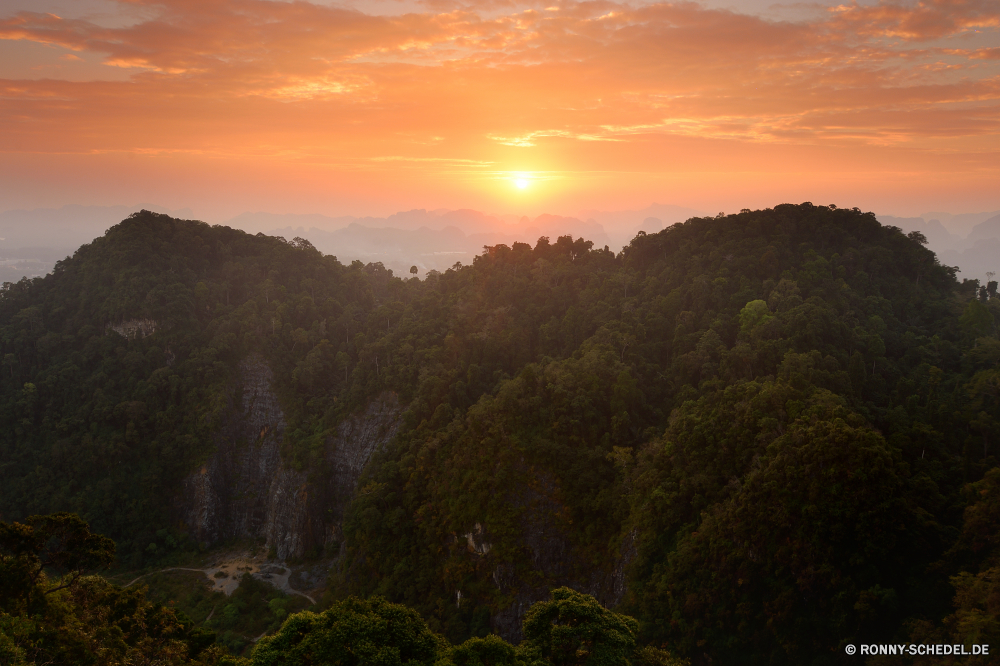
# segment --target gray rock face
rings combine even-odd
[[[212,545],[234,538],[262,539],[281,559],[303,556],[307,551],[327,546],[339,536],[340,523],[363,470],[373,453],[395,435],[399,428],[401,409],[394,394],[382,394],[362,412],[344,421],[328,443],[326,458],[332,473],[312,476],[284,465],[279,451],[286,426],[282,409],[272,387],[272,374],[262,356],[251,356],[242,363],[232,405],[218,435],[216,450],[204,466],[187,477],[183,483],[180,507],[185,524],[199,542]]]
[[[565,522],[566,510],[554,499],[556,483],[544,473],[535,472],[533,483],[512,493],[511,502],[525,509],[522,519],[522,543],[531,555],[531,572],[526,581],[518,576],[513,566],[507,563],[498,563],[492,573],[492,579],[499,591],[512,600],[507,606],[493,613],[490,619],[491,629],[505,640],[518,644],[523,638],[522,626],[526,612],[536,602],[550,599],[551,588],[565,586],[593,596],[605,607],[613,608],[621,602],[626,591],[626,570],[636,555],[635,531],[626,536],[609,570],[589,563],[590,559],[572,545]]]
[[[282,559],[302,556],[309,551],[323,549],[330,555],[341,540],[341,523],[362,475],[372,456],[399,432],[402,409],[395,395],[387,392],[374,400],[362,411],[343,421],[326,444],[324,473],[299,471],[284,465],[279,450],[286,426],[283,412],[272,387],[272,375],[263,357],[253,356],[242,362],[232,404],[218,434],[216,450],[206,464],[185,479],[180,504],[184,522],[199,541],[210,546],[234,538],[261,540]],[[491,629],[508,641],[520,642],[524,615],[533,603],[548,598],[552,588],[565,585],[594,596],[605,606],[615,607],[625,594],[625,570],[635,555],[634,533],[625,538],[611,566],[599,567],[571,544],[565,508],[559,502],[555,479],[535,470],[523,486],[510,489],[507,500],[524,509],[521,526],[521,544],[530,555],[530,571],[519,572],[509,563],[496,560],[488,525],[475,523],[464,533],[455,535],[455,545],[481,561],[508,604],[491,614]],[[457,590],[455,603],[461,603],[461,590]]]
[[[131,319],[129,320],[123,320],[117,324],[107,324],[106,330],[115,332],[119,335],[128,339],[143,338],[156,332],[158,324],[155,320],[147,319]]]
[[[335,540],[340,540],[340,523],[357,487],[360,476],[373,454],[396,435],[402,422],[401,416],[402,410],[394,393],[384,393],[368,405],[364,412],[342,422],[332,440],[328,442],[326,459],[331,471],[325,487],[324,505],[335,519],[328,526],[325,538],[326,546]]]

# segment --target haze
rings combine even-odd
[[[713,213],[807,200],[911,217],[929,210],[969,213],[1000,209],[997,149],[1000,87],[1000,5],[989,0],[776,5],[760,2],[647,3],[412,0],[337,3],[213,0],[3,0],[0,4],[0,210],[154,202],[216,223],[247,211],[384,216],[406,209],[473,209],[492,213],[577,215],[581,210],[640,210],[654,201]]]

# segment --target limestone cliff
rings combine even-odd
[[[105,329],[128,339],[143,338],[153,334],[159,328],[159,324],[155,320],[149,319],[134,319],[124,320],[116,324],[107,324]]]
[[[531,482],[524,487],[512,490],[509,498],[512,503],[525,509],[521,522],[521,541],[530,558],[530,568],[520,575],[510,563],[497,563],[492,572],[492,579],[497,588],[510,602],[490,615],[491,629],[506,640],[518,644],[523,637],[522,626],[526,612],[535,602],[549,599],[552,588],[566,586],[592,595],[606,607],[613,608],[621,602],[626,590],[626,569],[636,555],[634,532],[626,536],[610,568],[594,565],[591,557],[574,547],[568,533],[565,508],[555,498],[556,481],[543,472],[535,471]],[[479,524],[467,537],[470,543],[478,546],[474,552],[485,554],[491,550],[488,542],[479,547],[476,541],[485,539]]]
[[[399,428],[401,409],[394,394],[386,393],[373,400],[364,411],[345,420],[327,443],[326,459],[331,472],[327,474],[310,474],[287,467],[281,459],[280,446],[286,426],[283,412],[272,387],[272,374],[263,358],[255,355],[245,360],[240,367],[232,401],[217,437],[216,449],[207,463],[185,479],[179,503],[184,523],[199,542],[210,546],[229,539],[262,539],[279,558],[300,557],[309,551],[317,552],[336,539],[341,521],[361,473],[373,453],[394,436]]]
[[[401,424],[401,408],[395,395],[387,392],[373,400],[365,409],[342,422],[326,444],[324,473],[298,471],[283,464],[279,450],[286,426],[282,409],[273,389],[271,373],[263,357],[253,356],[241,363],[230,406],[217,437],[216,449],[206,464],[185,479],[181,501],[184,522],[200,542],[210,546],[235,538],[260,540],[282,560],[324,550],[330,555],[341,538],[341,523],[362,473],[373,454],[396,434]],[[488,525],[475,523],[464,533],[455,535],[454,545],[480,561],[506,602],[490,616],[491,629],[504,638],[518,643],[525,613],[534,602],[548,598],[551,588],[566,585],[594,595],[601,603],[613,607],[621,601],[625,590],[624,570],[635,554],[632,538],[627,538],[610,567],[593,566],[592,559],[574,548],[566,522],[567,511],[559,502],[555,479],[535,469],[522,486],[509,489],[506,500],[524,509],[521,527],[521,545],[531,561],[523,571],[495,558]],[[455,590],[457,604],[462,602],[462,590]]]

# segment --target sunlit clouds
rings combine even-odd
[[[806,21],[781,21],[688,3],[545,2],[328,3],[216,0],[134,0],[109,4],[129,20],[29,11],[0,15],[0,147],[4,171],[21,179],[0,195],[15,201],[29,179],[64,178],[79,165],[92,164],[61,191],[97,191],[118,201],[171,193],[179,205],[185,191],[201,205],[250,192],[255,204],[293,208],[388,206],[416,197],[412,205],[502,207],[506,197],[531,191],[540,205],[644,205],[655,199],[706,207],[722,188],[769,197],[850,195],[902,206],[909,187],[915,196],[975,196],[985,183],[1000,181],[1000,4],[992,0],[951,0],[831,4]],[[560,176],[549,188],[522,174],[523,165]],[[137,168],[160,185],[136,193]],[[126,165],[128,155],[148,156],[141,164]],[[514,174],[498,181],[487,173]]]

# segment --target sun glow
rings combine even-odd
[[[719,14],[714,3],[581,2],[409,2],[402,14],[379,2],[57,2],[2,0],[0,4],[0,176],[3,209],[47,207],[89,201],[152,201],[220,210],[218,223],[249,208],[359,214],[428,205],[501,211],[513,203],[534,211],[623,210],[667,199],[703,210],[770,206],[781,200],[846,201],[882,211],[946,210],[953,200],[971,209],[996,210],[1000,161],[987,159],[1000,148],[1000,132],[987,110],[998,104],[1000,1],[825,2],[794,20],[776,21],[761,2],[720,3],[741,8]],[[114,33],[85,9],[61,19],[36,10],[41,5],[107,5]],[[738,54],[719,69],[720,53]],[[148,8],[133,17],[132,5]]]
[[[530,174],[522,173],[518,173],[512,175],[512,181],[515,187],[520,190],[526,190],[532,183],[532,178]]]

